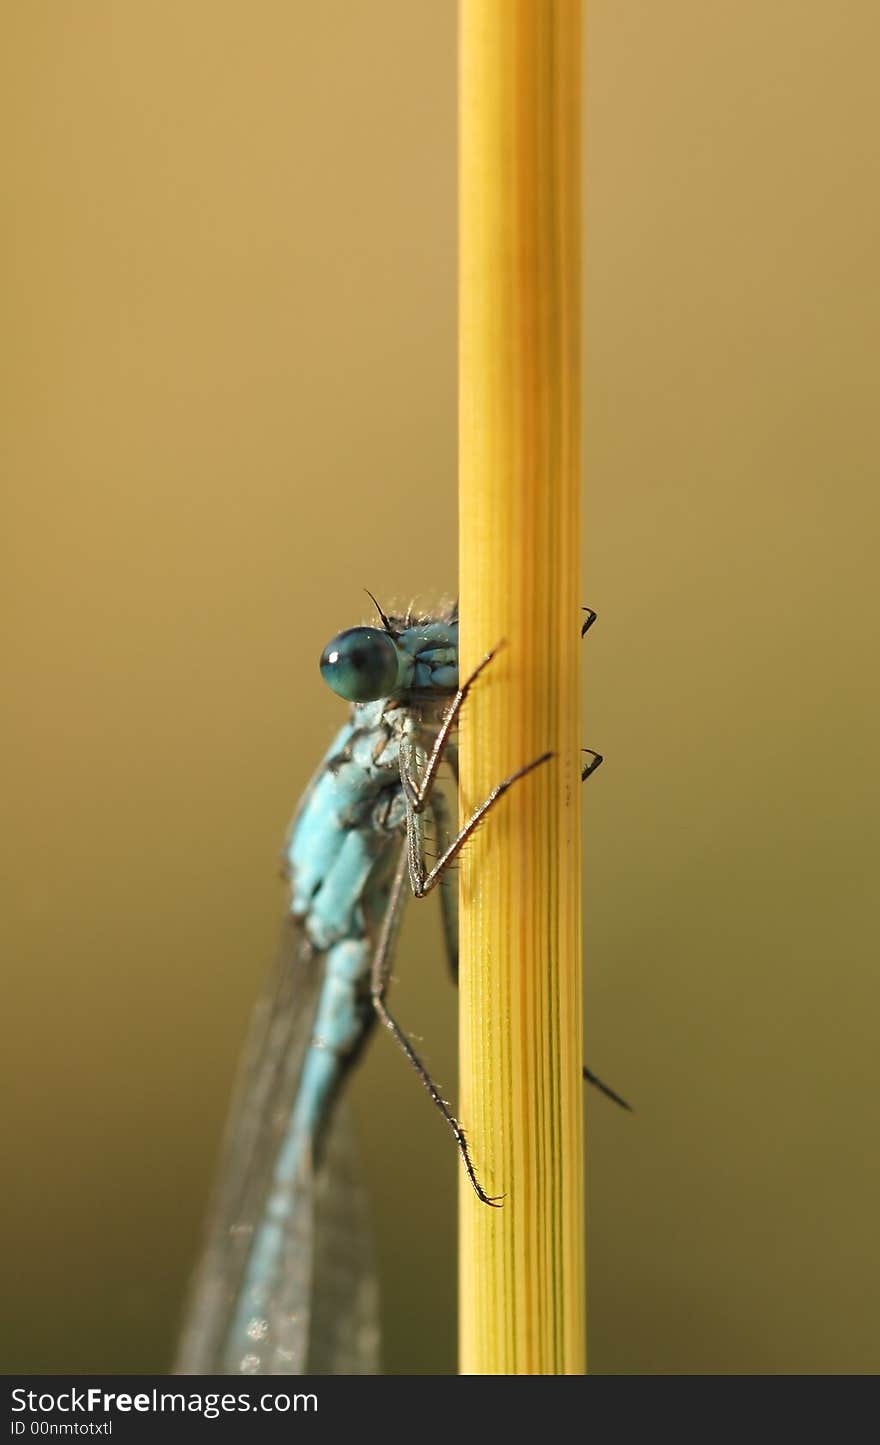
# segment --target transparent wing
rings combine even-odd
[[[225,1347],[236,1312],[253,1237],[264,1211],[297,1090],[303,1059],[308,1045],[322,974],[323,957],[311,948],[293,919],[285,922],[277,964],[256,1007],[234,1089],[208,1221],[203,1254],[192,1285],[175,1370],[179,1373],[219,1373],[229,1369]],[[288,1318],[283,1345],[290,1355],[290,1373],[297,1373],[307,1338],[311,1267],[312,1183],[308,1158],[290,1176],[282,1281],[278,1281]]]
[[[307,1374],[379,1374],[379,1304],[373,1245],[366,1194],[363,1187],[347,1107],[338,1101],[321,1150],[315,1181],[315,1220],[311,1319],[307,1359]]]

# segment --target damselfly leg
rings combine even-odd
[[[464,1129],[454,1115],[413,1047],[409,1039],[388,1009],[387,1002],[395,932],[408,886],[408,848],[406,843],[401,851],[389,898],[387,910],[374,955],[371,970],[371,999],[377,1015],[400,1046],[453,1135],[468,1177],[476,1194],[482,1202],[495,1207],[500,1204],[500,1197],[488,1196],[479,1182],[470,1154]]]
[[[549,750],[509,775],[494,787],[485,800],[475,810],[429,871],[425,864],[419,815],[407,800],[407,834],[410,881],[415,898],[425,897],[439,882],[445,869],[452,863],[484,818],[514,784],[542,764],[550,760],[553,755]],[[401,751],[401,772],[406,767],[404,747]]]
[[[589,607],[582,607],[582,611],[587,614],[581,628],[581,637],[583,638],[596,620],[598,615],[595,610]]]
[[[629,1112],[634,1112],[633,1106],[584,1065],[583,1070],[583,1076],[585,1080],[595,1087],[608,1098]]]
[[[581,773],[581,782],[585,781],[600,766],[603,761],[603,755],[592,749],[586,748],[582,748],[582,753],[589,756],[590,761],[583,765]]]
[[[470,690],[481,673],[499,651],[497,647],[486,655],[458,690],[447,710],[420,780],[412,776],[413,748],[409,738],[402,738],[400,752],[400,772],[406,803],[407,815],[406,819],[410,880],[414,897],[426,897],[478,826],[514,783],[551,758],[549,750],[513,772],[496,785],[452,840],[430,870],[425,865],[419,818],[429,803],[431,792],[449,737]]]
[[[552,754],[547,752],[503,779],[475,810],[430,869],[426,866],[421,823],[422,814],[432,805],[432,790],[450,736],[467,695],[479,675],[497,653],[497,647],[485,657],[456,693],[445,714],[420,779],[413,776],[413,748],[408,736],[400,740],[400,772],[406,807],[406,842],[394,877],[385,920],[377,945],[371,973],[371,995],[374,1007],[385,1025],[397,1040],[453,1134],[469,1179],[479,1199],[486,1204],[497,1206],[501,1199],[488,1195],[479,1182],[470,1154],[464,1130],[449,1108],[415,1051],[408,1038],[387,1008],[387,999],[394,932],[404,893],[404,882],[408,872],[411,891],[416,898],[423,898],[441,881],[444,873],[477,827],[513,784],[550,758]],[[434,798],[434,812],[443,817],[443,807]]]
[[[591,761],[585,764],[582,769],[581,780],[585,781],[601,764],[604,756],[592,749],[585,748],[581,751],[590,757]],[[581,609],[586,615],[581,628],[581,638],[584,638],[587,632],[597,619],[597,612],[588,606]]]
[[[503,641],[487,653],[470,675],[459,687],[445,712],[420,781],[411,776],[409,758],[402,758],[400,770],[401,780],[408,806],[416,814],[421,813],[425,808],[451,733],[456,726],[461,709],[470,691],[477,679],[503,646]]]

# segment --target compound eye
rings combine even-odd
[[[398,653],[392,638],[386,633],[370,627],[356,627],[339,633],[325,648],[320,660],[320,670],[324,679],[333,691],[346,700],[353,702],[374,701],[389,695],[396,684],[398,673]]]

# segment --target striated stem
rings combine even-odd
[[[461,872],[461,1114],[481,1182],[490,1194],[504,1196],[501,1208],[485,1207],[463,1178],[460,1203],[460,1368],[463,1373],[581,1373],[585,1368],[580,789],[580,181],[581,0],[460,0],[460,569],[462,676],[501,638],[508,644],[480,678],[465,708],[461,729],[461,803],[468,812],[500,778],[550,748],[556,756],[513,788],[463,852]]]

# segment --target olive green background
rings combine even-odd
[[[2,235],[4,764],[2,1368],[78,1372],[167,1369],[235,1057],[284,903],[276,862],[287,818],[343,706],[321,685],[315,659],[331,633],[368,616],[367,585],[387,604],[456,587],[455,12],[450,1],[6,0],[0,44],[5,221]],[[877,866],[878,858],[878,161],[880,12],[872,0],[593,0],[587,22],[584,597],[601,615],[586,642],[585,740],[607,756],[587,795],[587,1059],[637,1104],[634,1117],[589,1098],[590,1361],[597,1372],[874,1372],[880,1363]],[[380,1240],[389,1371],[454,1369],[456,1159],[440,1124],[390,1041],[377,1037],[353,1089]],[[432,902],[409,917],[399,958],[399,1008],[443,1083],[455,1088],[455,1012]]]

